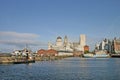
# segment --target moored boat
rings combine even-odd
[[[91,53],[87,53],[82,55],[84,56],[82,57],[87,58],[91,58],[95,55]]]
[[[109,54],[95,54],[94,57],[99,58],[105,58],[110,57]]]
[[[104,51],[98,51],[96,52],[95,53],[95,54],[90,53],[84,54],[83,53],[83,57],[88,58],[105,58],[110,57],[110,55],[105,53]]]
[[[35,60],[28,60],[24,61],[17,61],[13,62],[13,64],[17,64],[28,63],[35,63]]]
[[[111,57],[118,58],[120,58],[120,53],[118,54],[111,54]]]
[[[100,51],[96,51],[94,57],[99,58],[106,58],[111,56],[105,52],[107,51],[101,50]]]

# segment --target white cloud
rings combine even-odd
[[[5,32],[1,31],[0,34],[1,37],[6,37],[17,38],[21,38],[30,39],[39,37],[39,35],[30,33],[24,33],[12,32]]]
[[[5,32],[1,31],[0,34],[0,47],[1,49],[3,45],[5,49],[6,48],[7,50],[8,46],[10,47],[11,45],[11,48],[16,47],[20,48],[23,47],[21,48],[25,47],[26,44],[30,46],[36,48],[34,47],[43,46],[47,46],[47,44],[43,42],[40,42],[39,39],[39,35],[30,33],[25,33],[11,32]]]

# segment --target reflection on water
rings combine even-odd
[[[47,61],[39,62],[39,61],[35,63],[27,64],[17,64],[11,65],[13,64],[5,65],[0,65],[0,80],[120,80],[120,58],[99,58],[95,59],[89,58],[66,58],[66,59],[55,61]]]

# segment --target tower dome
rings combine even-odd
[[[58,39],[62,39],[59,35],[57,38]]]
[[[57,47],[58,46],[62,46],[62,38],[59,36],[58,35],[56,42]]]

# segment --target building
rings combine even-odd
[[[22,50],[15,50],[11,53],[13,57],[14,56],[18,57],[18,56],[22,57],[26,57],[32,59],[33,57],[33,52],[29,49],[25,48]]]
[[[120,53],[120,39],[114,38],[114,39],[110,41],[109,39],[104,39],[100,44],[96,44],[95,48],[96,52],[98,50],[106,50],[108,54],[109,53]]]
[[[84,53],[84,47],[86,44],[86,36],[84,34],[80,35],[80,37],[79,42],[69,42],[68,38],[69,37],[65,36],[63,41],[62,37],[58,36],[60,37],[57,37],[56,42],[57,43],[53,44],[49,42],[48,45],[48,49],[53,49],[59,52],[61,51],[64,52],[70,52],[79,51],[83,51]]]
[[[109,44],[108,43],[108,39],[105,38],[104,41],[103,39],[99,46],[100,51],[101,50],[105,50],[105,45]]]
[[[95,50],[97,51],[101,50],[102,51],[107,51],[107,53],[111,53],[112,51],[112,42],[108,39],[104,38],[106,39],[102,40],[100,44],[96,44]]]
[[[95,46],[95,50],[99,50],[100,48],[99,44],[96,44]]]
[[[37,51],[38,56],[42,56],[40,57],[45,56],[46,56],[46,50],[42,49],[41,49]]]
[[[80,44],[81,46],[85,46],[86,44],[86,38],[84,34],[80,35]]]
[[[89,52],[89,47],[90,46],[86,45],[84,47],[84,52]]]
[[[38,56],[42,56],[40,57],[45,56],[57,56],[58,54],[58,52],[56,50],[52,49],[47,50],[41,49],[37,51]]]
[[[50,56],[57,56],[58,54],[58,52],[57,51],[53,49],[50,49],[46,51],[47,55]]]
[[[116,37],[113,41],[113,52],[116,53],[120,53],[120,39],[116,39]]]
[[[59,35],[59,37],[57,37],[56,44],[56,46],[61,47],[62,45],[62,39]]]

